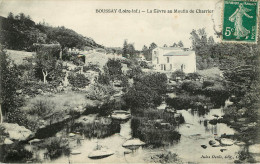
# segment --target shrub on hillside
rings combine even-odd
[[[56,107],[55,103],[49,100],[45,99],[37,99],[34,103],[33,101],[31,108],[26,112],[31,115],[36,115],[42,117],[44,117],[51,113],[55,110],[55,105]]]
[[[137,66],[133,66],[130,68],[131,69],[127,71],[127,76],[130,78],[136,78],[141,75],[143,74],[141,67]]]
[[[109,85],[110,83],[110,76],[108,74],[104,73],[99,73],[98,79],[98,83],[106,85]]]
[[[69,74],[68,79],[69,82],[73,87],[78,88],[82,88],[86,87],[89,83],[89,79],[87,77],[86,78],[84,74],[78,74],[78,72],[75,76],[75,74]]]
[[[90,64],[92,63],[89,64],[85,66],[83,66],[83,72],[86,72],[90,70],[93,71],[100,72],[100,69],[98,65],[96,64]]]

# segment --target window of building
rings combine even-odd
[[[159,64],[159,58],[157,56],[157,64]]]
[[[172,64],[170,64],[170,70],[172,70]]]
[[[167,57],[167,63],[169,63],[170,59],[169,61],[169,57]]]

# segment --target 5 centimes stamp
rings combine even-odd
[[[223,29],[222,33],[223,33],[222,41],[237,42],[252,43],[256,43],[257,41],[257,33],[258,29],[257,25],[258,13],[258,2],[256,1],[249,1],[237,0],[233,1],[229,0],[224,0],[223,19]]]

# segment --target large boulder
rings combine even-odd
[[[12,140],[21,141],[27,140],[32,134],[32,132],[28,129],[27,129],[23,126],[19,126],[18,124],[10,123],[4,123],[0,124],[0,134],[2,134],[5,138],[10,139],[6,141]]]

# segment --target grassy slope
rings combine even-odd
[[[33,55],[34,54],[36,53],[32,52],[20,51],[12,50],[6,50],[7,53],[13,61],[17,64],[22,64],[23,60],[23,59],[32,57]]]

